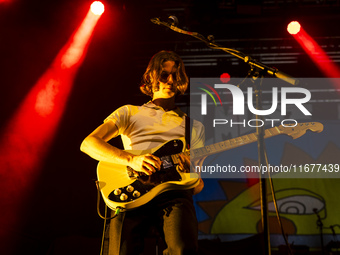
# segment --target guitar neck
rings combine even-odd
[[[253,133],[245,135],[239,137],[224,141],[203,147],[196,149],[191,150],[190,155],[192,159],[197,159],[205,157],[210,155],[228,150],[248,144],[252,143],[257,141],[257,135],[256,133]],[[266,129],[265,131],[264,138],[267,138],[275,136],[281,134],[281,133],[278,127],[272,127],[274,128]]]

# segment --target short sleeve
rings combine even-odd
[[[131,106],[129,105],[125,105],[112,112],[104,121],[104,122],[109,121],[113,121],[116,125],[119,131],[119,134],[124,134],[129,125],[129,121],[131,114]]]
[[[202,147],[205,145],[205,130],[204,126],[201,122],[194,120],[193,123],[192,133],[191,136],[191,148],[194,149]]]

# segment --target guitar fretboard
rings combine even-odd
[[[257,141],[257,133],[253,133],[245,135],[239,137],[217,143],[203,147],[180,153],[190,157],[191,155],[191,160],[199,159],[210,155],[228,150],[248,144],[252,143]],[[296,125],[277,126],[264,130],[264,139],[272,137],[281,134],[285,134],[290,136],[295,139],[303,135],[308,130],[315,132],[321,132],[323,129],[323,124],[316,122],[311,122],[307,123],[300,123]],[[179,161],[179,153],[171,156],[175,163]]]
[[[196,159],[207,156],[217,153],[221,152],[241,146],[252,143],[256,141],[257,141],[257,137],[256,133],[252,133],[250,134],[244,135],[239,137],[224,141],[210,145],[200,148],[191,150],[191,157],[192,159]],[[281,133],[278,127],[272,127],[274,128],[266,129],[265,131],[264,138],[267,138],[281,134]]]

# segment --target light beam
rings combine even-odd
[[[0,221],[0,237],[2,241],[1,254],[10,254],[9,250],[16,246],[11,241],[21,218],[24,214],[25,210],[22,206],[29,199],[30,193],[34,189],[35,183],[51,146],[59,123],[66,106],[76,72],[83,61],[94,29],[100,16],[93,13],[89,10],[86,16],[81,24],[58,54],[52,64],[36,83],[28,94],[4,129],[0,138],[0,165],[1,169],[0,184],[2,190],[0,193],[0,207],[2,211]]]
[[[299,32],[295,33],[297,34],[292,34],[293,36],[296,40],[301,46],[304,50],[323,73],[327,78],[339,78],[340,76],[340,70],[338,66],[332,61],[326,53],[308,33],[304,30],[302,26],[301,25]]]

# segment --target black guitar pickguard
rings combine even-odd
[[[153,188],[162,183],[172,181],[181,181],[181,175],[177,172],[176,167],[170,155],[181,153],[183,149],[184,145],[181,140],[176,139],[168,142],[161,147],[156,151],[152,154],[158,157],[162,160],[162,166],[160,170],[156,172],[151,175],[146,175],[142,173],[138,176],[136,181],[125,187],[121,187],[119,195],[114,194],[114,191],[111,192],[108,197],[111,200],[115,202],[121,202],[120,194],[123,193],[127,195],[127,198],[124,202],[132,201],[148,192]],[[136,190],[140,193],[138,197],[136,197],[133,195]]]

